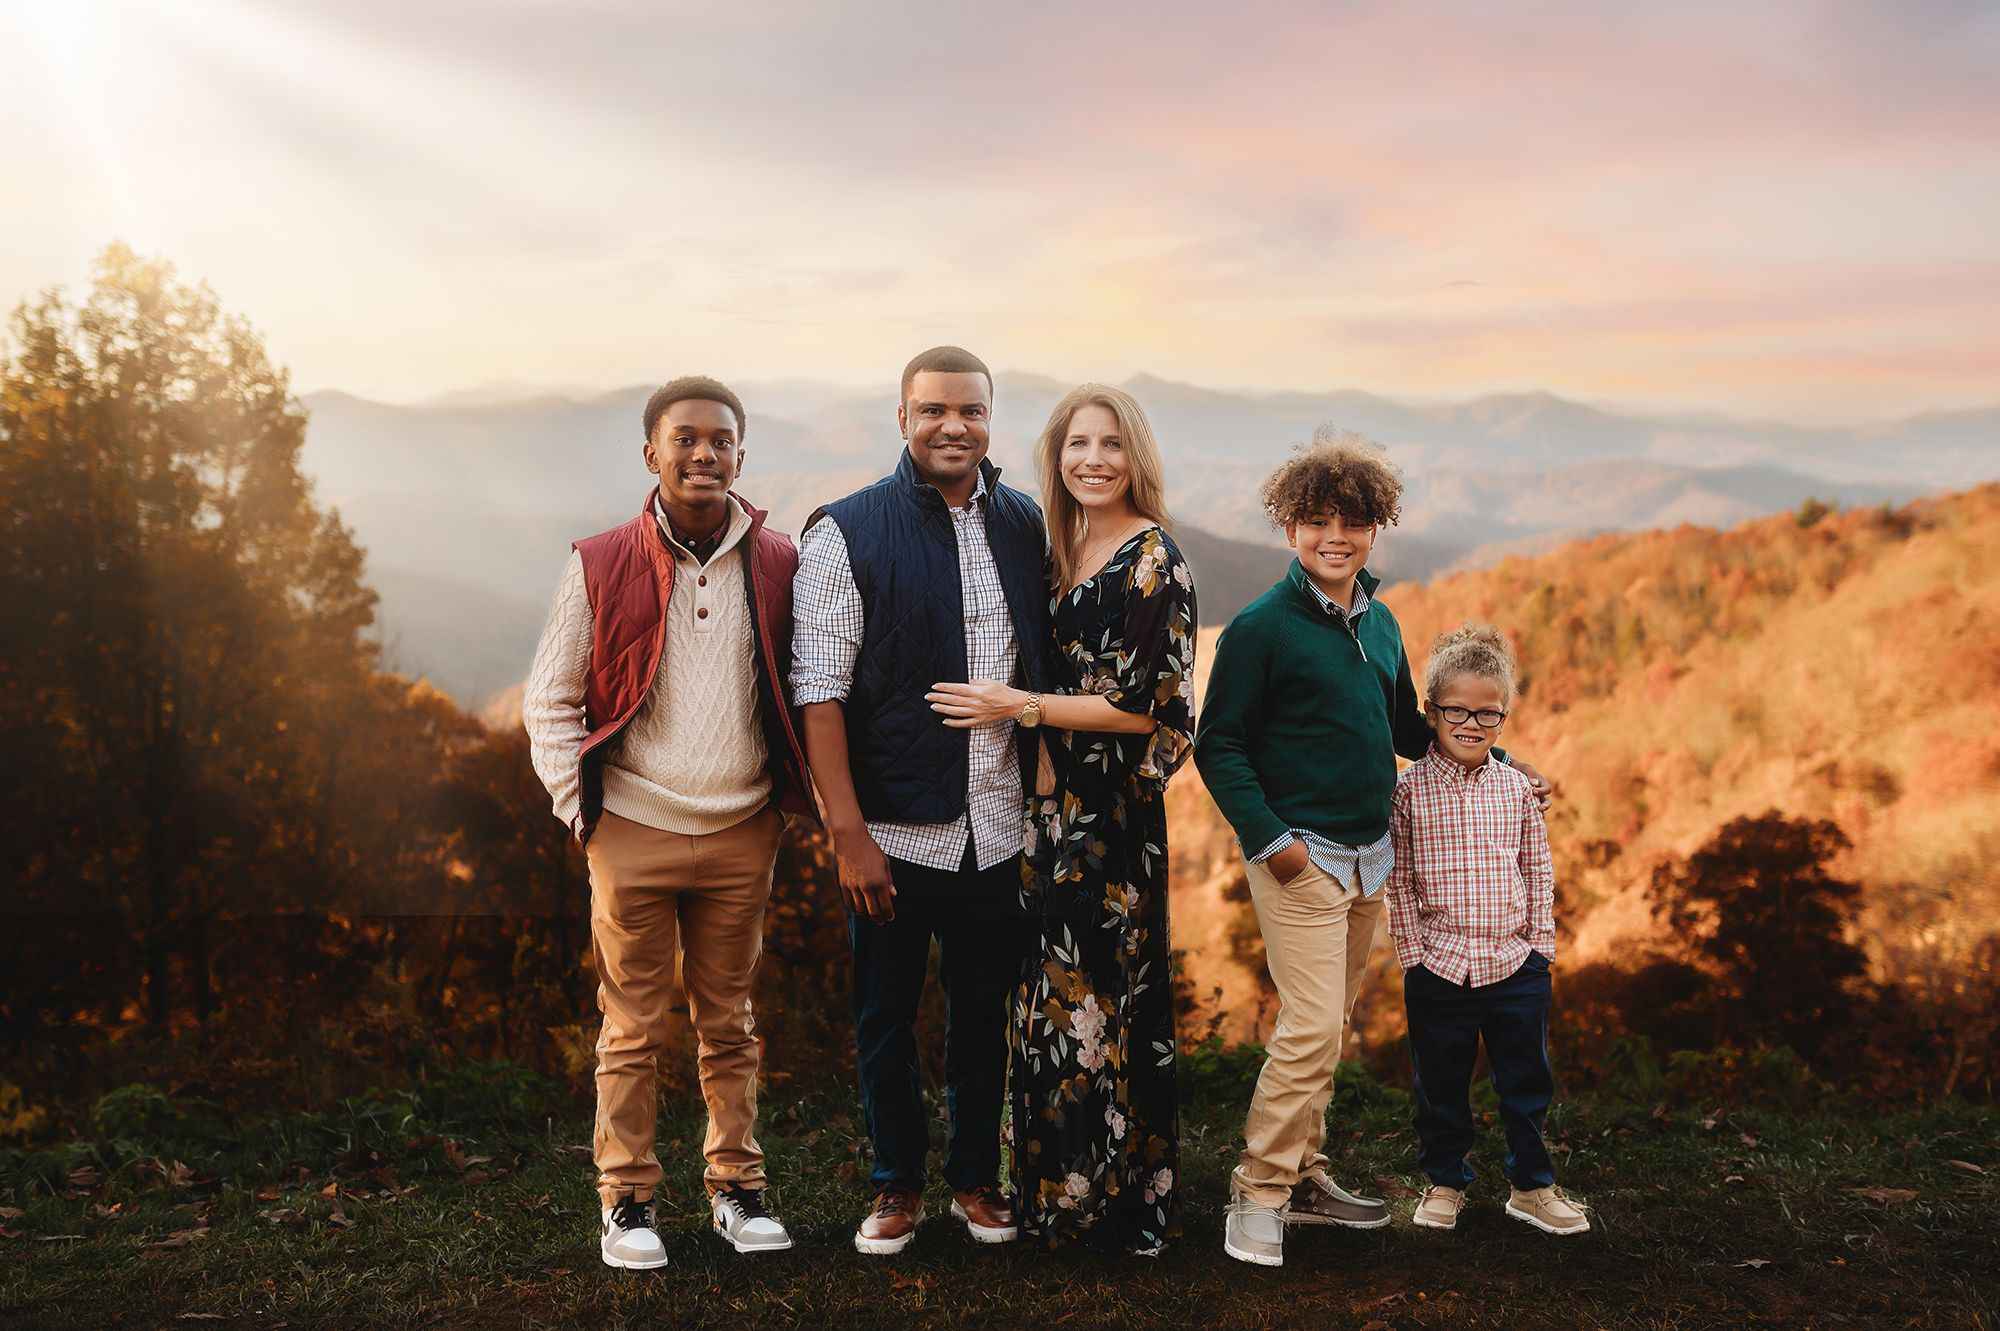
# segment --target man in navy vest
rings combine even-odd
[[[945,1056],[950,1142],[941,1170],[954,1195],[952,1210],[978,1242],[1005,1242],[1018,1236],[1014,1215],[998,1183],[1007,997],[1020,978],[1024,941],[1018,895],[1026,777],[1032,779],[1038,698],[1022,720],[969,729],[946,727],[924,698],[936,681],[1000,680],[1034,692],[1048,686],[1046,536],[1038,505],[1000,483],[988,451],[993,379],[980,359],[957,347],[936,347],[917,356],[903,372],[898,420],[907,448],[894,474],[813,514],[806,525],[794,595],[795,635],[791,682],[837,861],[853,947],[853,1005],[863,1095],[874,1153],[874,1204],[855,1236],[858,1251],[885,1255],[905,1248],[923,1217],[928,1127],[914,1027],[934,938],[948,1010]]]

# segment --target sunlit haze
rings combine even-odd
[[[0,94],[0,299],[87,281],[90,258],[114,237],[167,258],[261,328],[297,383],[404,401],[496,379],[609,387],[691,372],[881,384],[920,346],[959,341],[1000,366],[1069,378],[1156,375],[1227,388],[1363,389],[1420,399],[1535,387],[1632,408],[1704,408],[1836,423],[2000,400],[2000,8],[1980,3],[1295,3],[698,5],[597,0],[298,0],[3,0]]]

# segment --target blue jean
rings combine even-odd
[[[1416,1127],[1420,1140],[1419,1166],[1438,1185],[1463,1190],[1477,1177],[1465,1160],[1476,1136],[1468,1093],[1481,1039],[1485,1041],[1491,1076],[1508,1145],[1504,1171],[1514,1187],[1525,1191],[1553,1184],[1554,1174],[1542,1131],[1554,1084],[1546,1046],[1552,984],[1547,959],[1534,951],[1512,976],[1485,986],[1454,985],[1419,965],[1404,972],[1411,1055],[1415,1071]]]
[[[929,1121],[923,1106],[922,1078],[914,1027],[927,974],[931,943],[936,938],[941,958],[939,979],[946,999],[945,1075],[950,1138],[941,1173],[955,1192],[998,1181],[1001,1155],[1000,1125],[1005,1093],[1007,1002],[1023,971],[1027,936],[1018,909],[1020,861],[1017,856],[988,869],[948,873],[891,859],[892,880],[902,885],[955,889],[910,893],[930,903],[881,925],[850,913],[848,923],[853,952],[852,1004],[863,1102],[875,1158],[871,1181],[875,1193],[889,1187],[921,1190],[925,1184]]]

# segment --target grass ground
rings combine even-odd
[[[662,1117],[667,1270],[617,1273],[599,1264],[585,1121],[559,1119],[417,1136],[376,1109],[341,1120],[266,1124],[198,1157],[161,1153],[157,1169],[133,1141],[0,1156],[0,1323],[8,1327],[843,1327],[1184,1327],[1222,1328],[1631,1327],[2000,1328],[2000,1114],[1957,1106],[1880,1119],[1739,1113],[1717,1123],[1611,1104],[1560,1105],[1550,1121],[1565,1189],[1591,1205],[1594,1233],[1557,1240],[1502,1215],[1504,1192],[1484,1183],[1452,1234],[1411,1228],[1404,1198],[1389,1229],[1294,1231],[1283,1269],[1249,1268],[1220,1253],[1221,1212],[1241,1111],[1191,1109],[1183,1136],[1187,1236],[1162,1258],[1120,1260],[973,1244],[944,1217],[929,1221],[906,1253],[886,1259],[857,1256],[849,1235],[862,1210],[852,1102],[818,1097],[767,1105],[766,1139],[779,1209],[798,1241],[793,1252],[749,1260],[726,1249],[710,1231],[700,1185],[700,1121],[686,1108]],[[1352,1186],[1419,1182],[1405,1103],[1387,1092],[1340,1121],[1338,1176]],[[1496,1128],[1486,1128],[1473,1162],[1489,1180],[1505,1151]],[[948,1215],[948,1199],[934,1182],[931,1212]]]

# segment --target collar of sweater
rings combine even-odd
[[[1316,588],[1296,557],[1288,570],[1288,576],[1297,597],[1305,606],[1323,615],[1324,598],[1316,598],[1313,594]],[[1381,580],[1364,567],[1356,572],[1356,582],[1372,603]]]
[[[743,503],[730,496],[726,529],[719,544],[706,562],[711,564],[739,543],[752,524],[752,520]],[[670,522],[656,493],[653,504],[653,514],[660,533],[671,549],[694,558],[693,554],[674,537]]]

